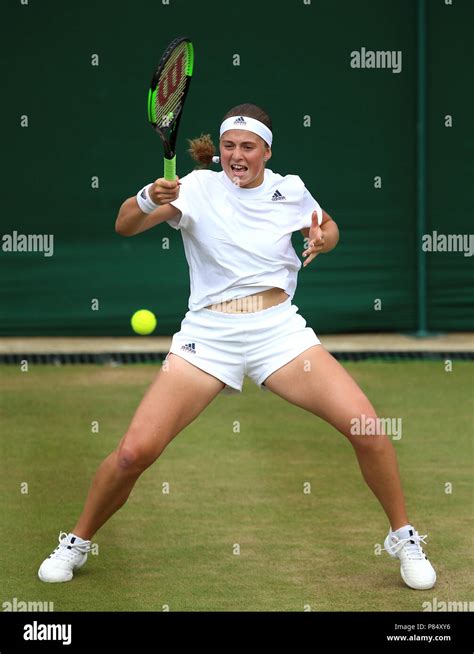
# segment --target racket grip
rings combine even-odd
[[[176,155],[171,159],[164,158],[164,176],[165,180],[170,181],[175,181],[176,177]]]

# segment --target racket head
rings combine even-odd
[[[194,66],[194,50],[191,40],[186,37],[178,37],[171,42],[163,54],[151,80],[148,96],[148,120],[161,139],[163,144],[165,156],[165,178],[174,180],[173,164],[175,163],[175,150],[177,133],[185,100],[188,92]]]

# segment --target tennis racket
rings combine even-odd
[[[171,42],[164,53],[152,78],[148,95],[148,120],[161,139],[164,149],[164,178],[169,181],[174,181],[176,177],[176,138],[184,104],[189,87],[193,71],[194,59],[194,50],[190,39],[181,36]]]

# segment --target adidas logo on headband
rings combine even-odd
[[[247,123],[242,115],[235,120],[233,124],[236,125],[241,125],[243,126],[247,124]]]

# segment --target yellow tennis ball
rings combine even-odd
[[[150,334],[155,330],[157,323],[156,317],[151,311],[143,309],[144,310],[139,310],[134,313],[131,319],[131,325],[134,331],[138,334],[142,335],[146,335]]]

